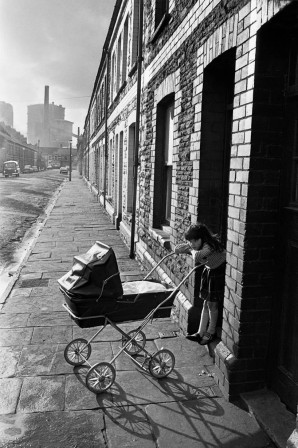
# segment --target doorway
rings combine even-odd
[[[211,230],[219,235],[224,245],[226,241],[227,225],[228,193],[230,161],[233,104],[234,94],[235,60],[235,51],[233,48],[217,58],[205,69],[204,76],[202,107],[202,123],[200,157],[200,175],[198,209],[198,221],[206,223]]]
[[[200,160],[199,193],[197,215],[198,221],[206,224],[212,232],[218,234],[222,243],[226,245],[227,234],[229,179],[233,105],[234,93],[235,61],[236,50],[232,49],[217,58],[205,69],[204,74],[202,105],[202,118]],[[200,283],[201,273],[198,269],[195,280],[195,305],[201,306],[201,300],[197,300]],[[222,319],[222,312],[219,313],[218,324]]]
[[[268,254],[272,247],[271,271],[269,261],[261,274],[271,279],[266,288],[267,297],[272,302],[271,328],[266,366],[267,370],[267,383],[279,396],[282,402],[295,414],[298,400],[298,7],[297,3],[286,7],[261,29],[258,35],[257,57],[255,86],[253,132],[251,166],[251,172],[258,170],[262,176],[263,184],[259,189],[259,203],[263,206],[258,211],[267,216],[267,222],[260,223],[264,228],[263,240],[272,241],[271,246],[267,245]],[[265,296],[257,299],[265,301]]]

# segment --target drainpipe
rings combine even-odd
[[[108,165],[108,68],[109,64],[108,63],[109,52],[106,48],[105,50],[106,54],[105,64],[106,68],[105,85],[105,143],[104,164],[104,201],[103,205],[105,209],[106,207],[106,192],[107,171]]]
[[[143,36],[143,0],[139,0],[139,22],[138,45],[137,70],[137,94],[136,115],[135,138],[134,164],[133,167],[133,205],[132,210],[131,233],[130,258],[134,259],[135,255],[134,251],[135,237],[136,206],[137,186],[137,178],[139,162],[138,158],[139,148],[139,140],[140,118],[140,111],[141,89],[142,66],[143,56],[142,58]]]

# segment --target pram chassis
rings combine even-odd
[[[88,340],[81,338],[74,339],[66,347],[64,353],[65,360],[70,364],[74,366],[79,366],[85,363],[90,367],[86,376],[86,385],[88,389],[95,393],[100,393],[105,391],[112,386],[115,380],[116,372],[114,365],[116,360],[123,351],[138,367],[150,373],[154,378],[163,378],[169,375],[172,371],[175,365],[175,358],[173,353],[169,350],[163,348],[151,354],[144,348],[146,343],[146,337],[143,330],[150,320],[152,320],[156,311],[164,306],[177,292],[183,284],[199,266],[194,266],[167,298],[160,303],[154,309],[150,311],[137,328],[126,333],[105,315],[82,317],[75,315],[65,302],[63,305],[66,311],[70,314],[72,318],[80,320],[89,319],[104,318],[104,325]],[[88,360],[91,354],[91,343],[105,328],[108,323],[110,325],[122,335],[122,346],[112,359],[108,362],[100,362],[92,366]],[[145,276],[144,281],[151,275],[166,258],[175,255],[171,253],[161,259],[157,265]],[[145,353],[143,362],[139,362],[134,356],[141,352]]]

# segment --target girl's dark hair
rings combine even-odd
[[[185,234],[185,238],[188,242],[189,241],[193,239],[195,240],[202,239],[202,244],[206,243],[215,250],[218,251],[223,251],[224,249],[217,235],[212,233],[208,227],[204,224],[200,223],[198,223],[194,225],[190,225],[188,229]]]

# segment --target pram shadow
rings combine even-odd
[[[124,390],[116,381],[108,391],[96,395],[96,400],[100,408],[108,419],[114,424],[122,429],[126,432],[133,434],[139,438],[151,440],[152,438],[152,434],[158,434],[158,427],[154,422],[150,421],[144,409],[144,406],[136,404],[128,398],[128,394]],[[84,366],[75,367],[74,370],[75,375],[80,382],[87,388],[86,383],[86,376],[89,369],[88,367],[83,365]]]
[[[216,399],[218,397],[211,388],[207,386],[199,387],[185,380],[179,371],[174,369],[168,377],[161,379],[157,379],[151,376],[149,372],[138,369],[140,374],[152,383],[152,387],[158,389],[160,393],[155,395],[156,399],[145,398],[144,395],[137,395],[136,390],[133,394],[124,390],[116,380],[108,391],[96,395],[96,401],[104,413],[116,426],[121,428],[125,431],[145,439],[151,439],[153,433],[156,438],[159,434],[159,423],[154,421],[152,416],[148,415],[145,409],[148,405],[158,406],[167,412],[168,407],[177,405],[176,410],[182,418],[187,420],[194,419],[203,419],[209,415],[220,416],[225,412]],[[85,380],[88,369],[87,365],[74,368],[75,373],[79,381],[86,386]]]

